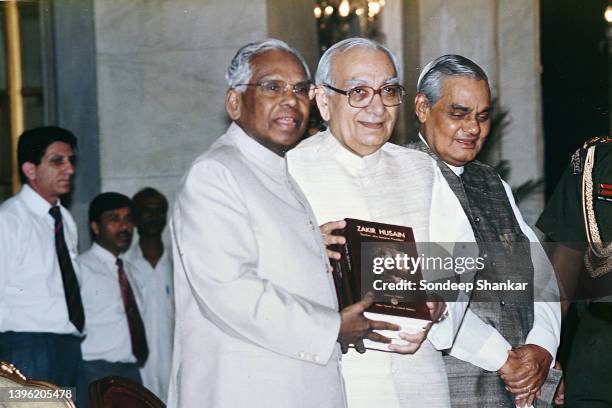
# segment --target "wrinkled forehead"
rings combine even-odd
[[[451,101],[459,100],[479,102],[481,104],[491,105],[491,94],[488,81],[479,79],[473,77],[462,75],[457,75],[455,76],[445,76],[442,81],[440,99]]]
[[[291,53],[283,50],[269,50],[250,58],[250,65],[252,73],[250,82],[256,81],[263,78],[270,79],[301,81],[308,79],[305,71],[299,59]]]
[[[370,85],[374,80],[384,82],[382,83],[398,82],[397,74],[392,60],[383,50],[362,46],[358,46],[338,53],[334,55],[331,61],[331,73],[334,84],[339,85]]]

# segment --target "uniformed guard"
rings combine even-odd
[[[558,244],[553,254],[553,265],[562,285],[561,292],[565,299],[564,316],[566,314],[562,344],[562,360],[565,370],[565,393],[561,389],[557,396],[569,407],[585,408],[612,407],[612,302],[612,279],[612,177],[612,137],[597,137],[588,141],[573,154],[570,165],[563,175],[546,208],[536,225]]]

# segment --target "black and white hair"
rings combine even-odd
[[[287,52],[295,56],[300,62],[304,69],[307,78],[310,79],[310,71],[304,59],[297,50],[281,40],[271,38],[262,41],[250,43],[240,48],[232,60],[226,72],[225,77],[230,89],[235,89],[239,92],[244,92],[246,87],[237,85],[247,83],[251,80],[252,72],[251,60],[256,56],[268,51],[282,51]]]
[[[326,84],[334,86],[332,75],[332,70],[333,58],[336,54],[348,51],[352,48],[360,47],[383,51],[388,56],[393,65],[395,71],[395,75],[398,80],[401,76],[401,70],[396,57],[387,47],[373,40],[365,38],[354,37],[346,39],[335,44],[325,51],[319,62],[315,78],[316,84],[321,85]],[[327,93],[331,92],[329,89]]]
[[[425,95],[431,105],[435,105],[441,96],[443,83],[447,77],[458,76],[470,77],[476,80],[482,80],[486,81],[490,94],[490,84],[487,76],[483,69],[474,62],[467,58],[459,55],[450,54],[444,55],[435,59],[425,66],[421,73],[417,83],[417,93],[421,93]]]

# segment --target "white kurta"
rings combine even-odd
[[[171,364],[174,328],[174,291],[171,255],[166,249],[154,268],[143,256],[141,249],[137,242],[123,257],[133,266],[129,271],[140,288],[142,296],[142,308],[141,313],[146,332],[149,355],[145,364],[140,370],[143,385],[153,392],[163,401],[167,401],[167,395]]]
[[[188,172],[176,200],[171,223],[173,241],[176,300],[175,346],[168,401],[169,408],[287,407],[298,408],[338,408],[346,405],[339,363],[340,355],[337,340],[340,322],[335,293],[323,242],[314,216],[300,190],[289,178],[284,160],[246,135],[235,123],[206,153],[196,160]]]
[[[427,242],[429,238],[429,218],[435,162],[426,154],[388,143],[371,155],[362,158],[347,150],[327,131],[308,138],[287,154],[289,170],[308,198],[320,224],[345,218],[354,218],[413,227],[416,242]],[[350,408],[383,407],[387,408],[408,407],[450,407],[446,374],[440,351],[439,353],[428,339],[414,355],[403,355],[369,350],[361,355],[352,350],[343,358],[342,365]],[[453,335],[461,321],[462,312],[458,312],[460,318],[448,319],[447,325],[453,326],[444,339],[444,347],[450,347]]]

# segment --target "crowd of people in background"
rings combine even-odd
[[[144,385],[171,407],[385,407],[389,408],[546,407],[553,402],[591,408],[611,406],[609,355],[612,315],[606,303],[588,301],[577,307],[581,325],[571,348],[564,385],[557,350],[560,345],[562,316],[558,280],[565,300],[583,264],[593,280],[612,271],[612,165],[609,137],[590,141],[576,155],[538,225],[552,239],[563,242],[549,262],[533,230],[525,222],[508,186],[493,168],[476,161],[491,127],[491,87],[486,73],[476,63],[460,55],[443,55],[424,67],[415,89],[414,112],[421,128],[412,146],[399,146],[389,143],[405,92],[397,59],[387,47],[369,39],[353,38],[336,43],[322,55],[313,84],[309,69],[299,52],[282,41],[271,39],[246,45],[237,52],[227,71],[226,111],[232,121],[228,129],[188,170],[177,194],[171,220],[172,250],[162,240],[169,208],[168,199],[154,188],[145,187],[132,196],[107,191],[91,199],[88,217],[93,246],[78,255],[76,223],[59,198],[71,192],[77,139],[70,131],[52,125],[25,131],[19,139],[18,160],[23,189],[0,206],[0,360],[11,362],[28,377],[50,381],[62,387],[76,387],[78,407],[88,407],[88,384],[107,376],[120,376]],[[432,323],[419,333],[399,333],[403,342],[390,344],[386,353],[363,349],[363,340],[390,343],[378,330],[402,331],[396,324],[370,319],[364,313],[373,302],[371,295],[352,305],[339,309],[329,259],[339,256],[329,246],[345,243],[344,237],[334,234],[347,217],[412,227],[417,242],[474,243],[485,263],[478,275],[494,282],[509,280],[533,283],[531,290],[511,296],[503,292],[468,293],[465,299],[426,302]],[[313,100],[326,126],[304,140]],[[598,362],[588,358],[591,345],[596,348]]]
[[[78,256],[76,224],[69,212],[61,203],[60,197],[70,193],[75,166],[76,138],[70,131],[49,125],[24,132],[19,139],[18,156],[23,186],[19,193],[4,203],[0,209],[0,241],[2,245],[0,283],[3,292],[0,310],[0,359],[12,363],[27,377],[49,381],[63,387],[76,387],[76,400],[79,407],[88,407],[88,384],[108,376],[120,376],[144,385],[163,401],[167,398],[174,328],[174,295],[171,254],[164,245],[162,234],[166,225],[168,202],[164,195],[150,187],[140,190],[131,198],[116,192],[101,193],[92,199],[89,208],[89,225],[93,243],[90,249]],[[138,232],[138,241],[133,241],[135,228]]]

